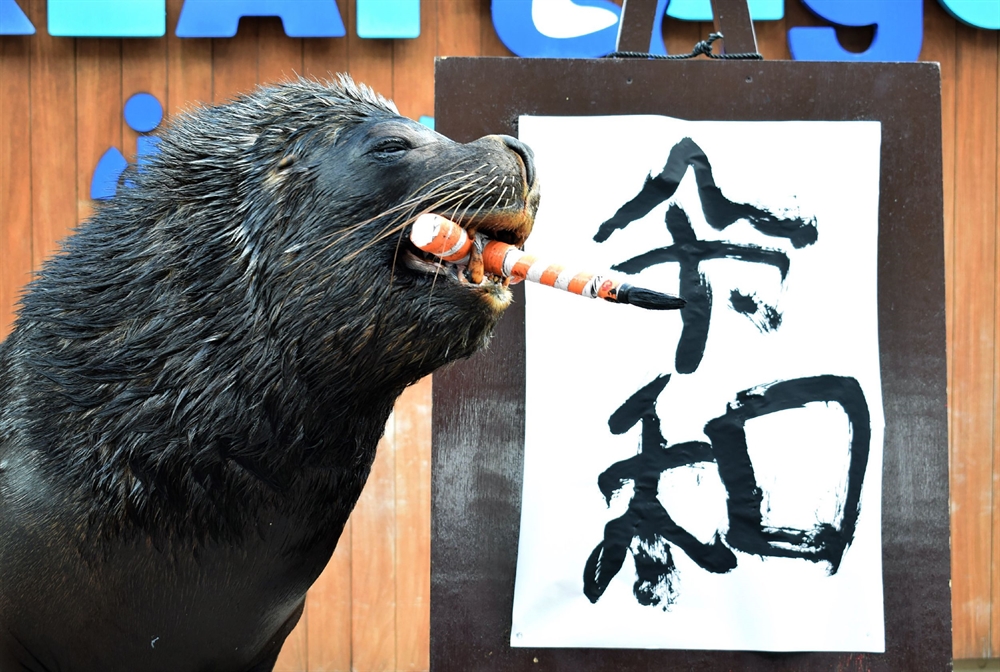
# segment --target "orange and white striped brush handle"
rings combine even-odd
[[[516,280],[527,280],[590,298],[599,298],[618,303],[626,303],[649,309],[676,309],[686,304],[681,298],[634,286],[607,273],[592,273],[542,261],[512,245],[492,240],[481,238],[483,267],[486,273]],[[412,225],[410,240],[417,247],[450,263],[461,265],[471,259],[475,243],[459,225],[439,215],[423,214]]]
[[[603,275],[567,267],[542,260],[513,246],[496,241],[488,241],[483,248],[483,261],[486,272],[518,280],[526,280],[590,298],[613,299],[621,282]]]
[[[419,249],[436,256],[447,262],[458,264],[469,259],[474,244],[467,232],[454,222],[439,215],[430,213],[420,215],[412,226],[410,237],[411,242]]]

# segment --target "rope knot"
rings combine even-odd
[[[725,38],[721,32],[710,33],[707,40],[699,41],[694,47],[691,53],[676,55],[657,55],[641,52],[631,52],[617,51],[607,55],[603,58],[642,58],[664,60],[679,60],[693,58],[700,55],[704,55],[712,59],[737,60],[763,60],[762,54],[756,52],[752,53],[722,54],[713,54],[712,45],[716,40]]]
[[[709,56],[713,56],[712,45],[715,41],[723,37],[722,33],[715,32],[710,34],[707,40],[699,41],[694,47],[691,53],[692,58],[694,56],[703,54]]]

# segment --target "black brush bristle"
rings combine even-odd
[[[617,303],[624,303],[646,309],[655,310],[666,310],[681,309],[686,305],[686,301],[682,298],[631,285],[623,284],[617,292]]]

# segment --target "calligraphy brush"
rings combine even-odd
[[[590,298],[599,298],[615,303],[632,305],[651,310],[683,309],[685,302],[682,298],[636,286],[604,273],[571,270],[560,265],[543,262],[512,245],[478,236],[475,242],[457,223],[435,214],[423,214],[414,222],[409,239],[419,249],[455,266],[467,266],[474,282],[481,282],[486,273],[504,278],[505,283],[527,280]]]

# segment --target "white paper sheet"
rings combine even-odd
[[[520,137],[534,149],[542,187],[542,204],[526,250],[557,262],[600,270],[660,247],[706,257],[704,241],[716,241],[717,256],[697,263],[713,296],[702,360],[688,372],[678,372],[675,354],[683,327],[679,311],[650,311],[579,297],[529,283],[526,299],[527,365],[525,471],[511,646],[659,648],[786,651],[884,651],[880,521],[883,417],[878,350],[876,272],[880,131],[878,122],[691,122],[656,116],[520,118]],[[640,452],[642,421],[623,434],[611,434],[608,419],[630,396],[665,373],[671,377],[656,398],[655,412],[666,445],[641,448],[669,452],[684,443],[705,451],[707,422],[725,415],[739,393],[780,381],[825,376],[857,380],[870,416],[871,436],[855,531],[834,572],[832,562],[743,551],[731,540],[727,490],[719,465],[736,468],[731,454],[661,471],[655,497],[638,516],[662,516],[661,510],[698,541],[732,557],[735,567],[727,572],[708,571],[675,543],[645,548],[646,557],[675,563],[669,580],[644,584],[646,605],[635,596],[637,540],[596,603],[584,594],[584,571],[609,522],[629,513],[638,478],[624,479],[608,505],[597,483],[602,472]],[[852,435],[845,410],[836,402],[818,402],[762,415],[745,423],[747,453],[760,494],[761,527],[766,529],[841,530],[845,523]],[[672,197],[599,242],[593,240],[601,225],[638,194],[648,177],[661,174],[672,148],[690,137],[709,160],[715,183],[729,202],[751,205],[784,219],[815,223],[815,243],[766,234],[743,219],[718,231],[707,224],[693,170],[688,167]],[[680,263],[666,260],[628,278],[637,285],[678,294]],[[682,249],[663,223],[672,204],[687,213],[694,239]],[[773,249],[772,260],[788,257],[784,280],[778,265],[739,258],[750,247]],[[766,548],[806,549],[809,543],[774,543]]]

